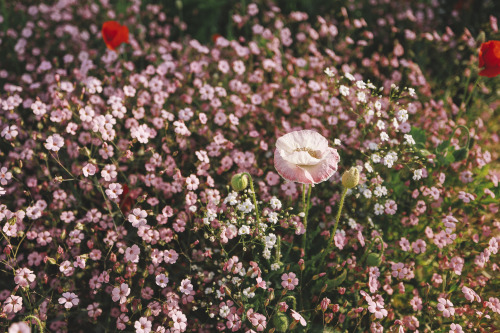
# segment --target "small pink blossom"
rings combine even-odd
[[[27,323],[23,322],[18,322],[11,325],[10,325],[8,329],[8,333],[31,333],[31,331],[30,327]]]
[[[128,247],[125,251],[125,258],[126,260],[134,263],[138,263],[139,261],[140,248],[135,244],[131,246],[133,247]]]
[[[297,286],[299,281],[297,277],[296,279],[296,274],[292,272],[288,273],[286,273],[281,276],[282,281],[281,284],[285,289],[292,290]]]
[[[141,317],[139,320],[135,321],[134,326],[135,330],[136,328],[136,333],[147,333],[151,332],[152,324],[147,318],[148,317]]]
[[[247,315],[248,319],[255,328],[257,332],[264,331],[267,325],[266,317],[263,315],[254,311],[252,308],[247,311]]]
[[[87,163],[82,169],[83,175],[86,177],[88,177],[95,174],[97,170],[97,169],[96,165],[89,163]]]
[[[46,139],[45,145],[46,149],[56,152],[58,152],[64,145],[64,140],[59,134],[55,134],[50,136]]]
[[[58,299],[59,304],[64,305],[65,309],[69,309],[79,304],[79,300],[77,295],[71,292],[66,292],[62,294],[62,297]]]
[[[129,284],[123,283],[119,287],[115,287],[112,291],[112,300],[115,302],[119,301],[121,303],[119,304],[123,304],[127,301],[127,297],[130,293],[131,290],[128,285]]]
[[[462,333],[464,332],[461,326],[461,325],[453,323],[450,325],[450,329],[449,333]]]
[[[180,288],[179,286],[181,292],[187,295],[190,295],[191,291],[193,291],[193,285],[192,285],[190,280],[188,279],[183,279],[181,282]]]
[[[16,313],[22,309],[23,301],[21,296],[11,295],[5,300],[4,304],[3,311],[7,313]]]
[[[167,285],[169,281],[168,277],[164,276],[166,275],[162,273],[162,274],[157,275],[155,281],[156,279],[156,284],[162,288],[165,288]]]
[[[438,300],[437,309],[442,312],[443,316],[446,317],[450,317],[454,315],[455,311],[453,304],[450,300],[442,298],[438,298]]]
[[[34,281],[36,277],[36,275],[30,269],[26,268],[21,268],[17,270],[14,278],[14,282],[20,286],[23,287],[28,287],[30,283]]]

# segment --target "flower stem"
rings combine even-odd
[[[254,186],[252,176],[247,172],[241,173],[248,176],[249,181],[250,189],[252,193],[251,194],[253,199],[253,203],[255,207],[256,220],[258,227],[260,223],[260,218],[259,213]]]
[[[37,323],[39,327],[40,331],[40,333],[42,333],[44,332],[43,327],[43,325],[39,318],[33,315],[29,315],[27,316],[22,320],[25,321],[29,319],[34,319]]]
[[[306,198],[306,186],[307,185],[303,184],[302,193],[302,203],[304,216],[303,220],[304,228],[305,230],[303,235],[302,236],[302,248],[305,255],[306,245],[307,223],[307,222],[311,193],[311,186],[310,184],[307,188],[307,201]]]
[[[328,245],[327,250],[331,248],[332,246],[335,234],[338,227],[338,225],[340,218],[343,206],[346,194],[347,194],[347,189],[348,188],[344,187],[341,197],[340,203],[338,209],[336,217],[336,221],[332,233],[331,233]]]
[[[334,227],[331,233],[327,248],[324,251],[322,256],[321,257],[320,263],[318,267],[322,266],[326,256],[332,248],[334,237],[337,229],[341,214],[346,194],[347,194],[347,187],[344,187],[338,209],[336,217],[336,219]]]
[[[478,76],[469,95],[466,97],[465,92],[464,94],[456,119],[459,120],[463,112],[467,110],[467,106],[469,103],[471,99],[474,94],[476,88],[479,84],[481,77],[482,76]],[[469,82],[470,80],[470,76],[465,87],[467,93],[468,87]],[[462,105],[463,103],[463,107],[462,109]]]

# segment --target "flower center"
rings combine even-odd
[[[304,151],[308,153],[310,153],[308,154],[314,158],[319,159],[320,159],[320,153],[317,151],[310,148],[305,147],[301,147],[294,150],[295,151]]]

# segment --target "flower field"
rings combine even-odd
[[[430,1],[340,0],[321,13],[282,9],[273,1],[232,2],[226,27],[209,38],[197,40],[182,15],[182,1],[162,6],[145,1],[0,1],[0,331],[10,332],[432,332],[500,332],[500,218],[499,209],[500,59],[499,4],[483,0],[480,25],[464,19],[476,1]]]

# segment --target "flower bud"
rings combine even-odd
[[[281,312],[277,312],[273,317],[273,323],[275,327],[277,332],[286,332],[289,326],[289,322],[288,318],[286,314]]]
[[[248,178],[246,174],[239,173],[239,174],[234,175],[231,180],[231,185],[233,189],[233,190],[238,191],[236,192],[242,191],[247,188],[248,184]]]
[[[359,181],[359,171],[357,167],[352,167],[342,175],[342,185],[347,188],[349,189],[353,188],[358,185]]]
[[[370,253],[367,257],[366,262],[368,266],[376,266],[376,267],[380,266],[382,260],[381,255],[380,255],[376,253]]]

